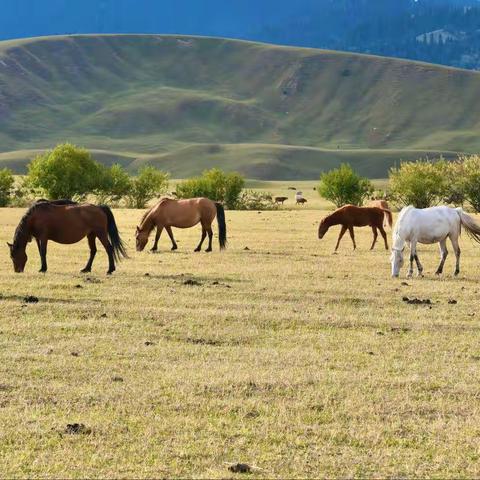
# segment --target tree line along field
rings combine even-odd
[[[100,249],[91,275],[78,274],[88,256],[87,241],[68,247],[49,242],[49,273],[38,274],[39,260],[35,245],[30,245],[26,274],[14,274],[6,248],[24,209],[0,209],[0,290],[0,470],[5,477],[85,478],[90,477],[188,477],[221,478],[242,476],[228,471],[229,463],[242,462],[257,467],[248,478],[337,477],[478,477],[480,423],[478,397],[480,351],[478,317],[480,248],[462,237],[462,274],[453,279],[453,256],[448,259],[444,276],[433,276],[439,257],[436,246],[420,246],[419,254],[427,272],[425,279],[391,280],[388,253],[379,244],[370,253],[371,229],[356,229],[358,250],[353,252],[349,237],[343,240],[338,255],[332,255],[337,232],[332,229],[321,242],[317,238],[318,222],[330,207],[312,202],[313,207],[267,212],[226,211],[230,244],[226,252],[192,253],[200,235],[198,228],[175,232],[180,250],[170,253],[170,242],[163,237],[160,254],[135,253],[134,232],[142,211],[114,210],[118,224],[131,255],[111,278],[104,275],[107,259]],[[409,305],[402,297],[430,299],[431,305]],[[75,434],[66,425],[76,423],[86,426]],[[26,296],[37,296],[39,303],[26,303]]]

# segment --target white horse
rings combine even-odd
[[[393,245],[391,258],[392,272],[392,277],[398,277],[403,264],[403,251],[407,241],[410,245],[410,267],[408,273],[409,278],[413,275],[413,261],[415,260],[419,276],[422,276],[423,268],[418,258],[416,247],[418,242],[424,244],[440,243],[441,260],[436,272],[437,275],[441,274],[448,254],[446,243],[447,238],[450,238],[456,257],[456,263],[455,276],[460,272],[460,250],[458,241],[462,225],[472,239],[480,244],[480,227],[471,216],[467,215],[461,208],[453,208],[445,206],[441,206],[423,209],[418,209],[411,206],[403,208],[400,213],[394,228],[392,238]]]

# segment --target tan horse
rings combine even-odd
[[[377,199],[369,202],[368,206],[371,207],[380,208],[387,211],[391,211],[390,210],[387,200]],[[384,226],[388,225],[391,229],[392,225],[392,217],[385,212],[384,219]]]
[[[213,232],[211,226],[216,216],[217,218],[219,233],[219,241],[220,249],[226,248],[227,238],[224,208],[220,203],[214,202],[206,198],[196,198],[184,200],[176,200],[165,198],[144,214],[140,226],[137,226],[136,235],[136,247],[137,251],[142,251],[148,242],[149,235],[156,226],[157,231],[152,251],[158,250],[158,242],[163,229],[167,231],[172,243],[172,251],[178,248],[173,235],[172,227],[181,228],[189,228],[201,223],[202,229],[202,234],[200,242],[194,252],[199,252],[208,233],[209,241],[207,252],[212,252],[212,244]]]

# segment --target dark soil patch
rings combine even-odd
[[[248,464],[242,463],[237,463],[230,465],[228,468],[228,470],[234,473],[251,473],[252,471],[252,466],[251,468]]]
[[[432,301],[429,299],[424,299],[414,298],[404,297],[402,298],[403,302],[404,302],[411,305],[432,305]]]
[[[39,302],[39,298],[35,296],[28,296],[24,297],[24,303],[29,303],[34,304]]]
[[[87,435],[91,433],[92,431],[91,429],[80,423],[75,423],[71,424],[67,424],[65,431],[66,434],[72,434],[76,435],[83,434]]]

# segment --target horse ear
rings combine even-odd
[[[11,249],[13,248],[13,245],[11,243],[7,242],[8,247]]]
[[[136,230],[137,233],[141,231],[140,230],[138,226],[137,225]]]

